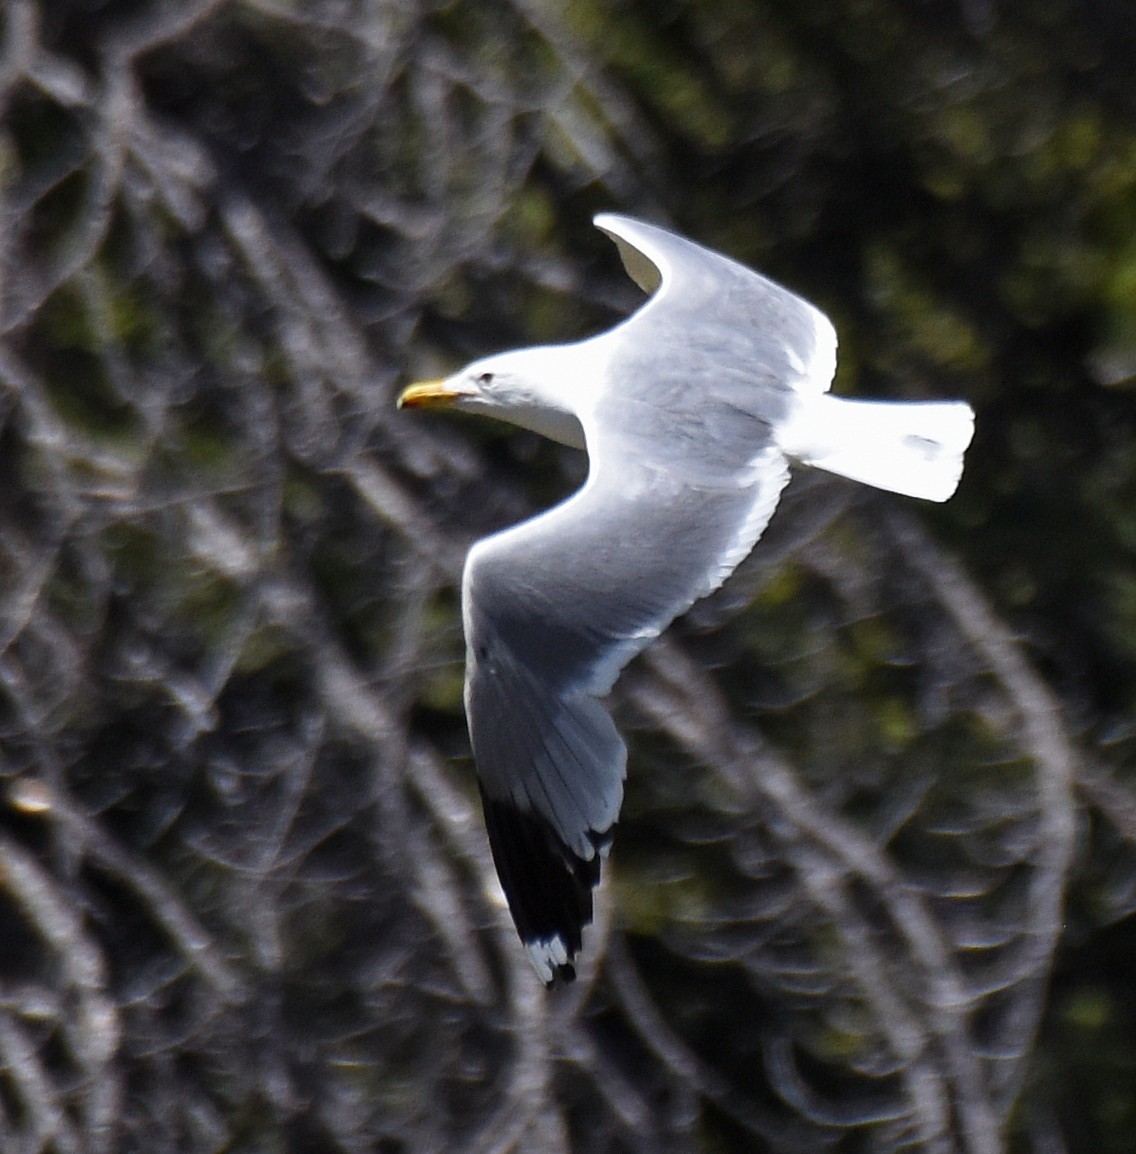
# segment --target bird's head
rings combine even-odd
[[[531,430],[565,444],[579,448],[584,448],[583,430],[576,414],[576,404],[592,382],[579,376],[584,367],[575,353],[580,346],[568,345],[517,350],[483,358],[472,363],[448,378],[412,383],[398,397],[397,408],[451,408],[491,416]]]

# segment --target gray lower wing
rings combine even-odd
[[[621,805],[626,748],[602,702],[622,667],[675,617],[719,584],[750,549],[767,522],[788,475],[784,459],[770,446],[751,461],[747,475],[726,487],[692,487],[663,470],[622,467],[616,476],[602,474],[562,506],[475,545],[467,563],[463,592],[467,650],[466,708],[494,858],[518,929],[542,973],[569,976],[582,925],[591,920],[591,893]]]

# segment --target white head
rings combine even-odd
[[[445,380],[417,382],[403,391],[397,401],[398,408],[449,407],[496,417],[573,447],[584,448],[583,430],[576,414],[584,400],[600,382],[595,376],[600,370],[584,347],[592,342],[523,349],[479,359]]]

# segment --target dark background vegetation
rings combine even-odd
[[[1136,11],[1128,0],[486,0],[6,0],[0,15],[0,1142],[2,1151],[810,1151],[1122,1152],[1136,1129],[1136,402]],[[948,506],[928,507],[817,475],[796,478],[766,538],[736,577],[627,671],[613,703],[632,749],[625,815],[577,985],[549,995],[536,983],[501,905],[476,804],[461,707],[460,566],[469,541],[555,500],[581,478],[581,460],[523,433],[393,411],[399,385],[508,345],[574,338],[612,322],[639,300],[590,215],[613,208],[663,222],[779,277],[829,312],[841,333],[839,391],[898,397],[966,397],[979,419],[961,490]]]

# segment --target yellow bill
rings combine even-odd
[[[446,406],[457,400],[461,394],[448,385],[445,379],[416,382],[408,386],[399,396],[396,403],[397,408],[425,408]]]

